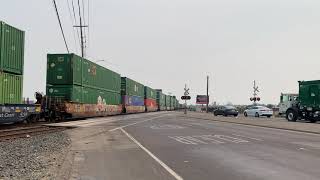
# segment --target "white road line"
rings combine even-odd
[[[195,138],[194,136],[186,136],[185,138],[191,141],[193,141],[197,143],[204,144],[208,144],[208,143]]]
[[[264,141],[262,139],[254,138],[246,136],[236,134],[232,134],[232,135],[242,137],[249,139],[260,141]]]
[[[242,139],[237,138],[224,135],[214,135],[214,137],[219,139],[222,140],[234,143],[237,143],[250,142]]]
[[[177,136],[171,137],[173,136],[168,136],[168,137],[177,141],[184,144],[190,144],[197,145],[197,143],[191,141],[181,136]]]
[[[213,135],[200,135],[198,136],[192,136],[194,137],[198,137],[204,140],[209,141],[216,144],[223,144],[224,142],[216,140],[216,138],[215,140]]]
[[[155,117],[141,121],[130,124],[123,126],[118,127],[110,130],[108,131],[110,132],[120,129],[134,125],[144,122],[153,120],[158,118],[165,117],[163,116],[159,116]]]
[[[134,138],[123,129],[121,128],[119,129],[129,138],[135,143],[149,155],[158,163],[168,172],[177,180],[183,180],[183,178],[174,171],[171,168],[158,158],[146,148],[141,144]]]

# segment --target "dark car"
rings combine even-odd
[[[239,113],[237,109],[235,107],[231,106],[222,106],[218,107],[214,112],[215,117],[216,116],[220,115],[227,116],[236,116],[234,117],[238,116],[238,112]]]

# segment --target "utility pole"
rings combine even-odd
[[[80,39],[81,43],[81,56],[84,57],[85,55],[84,51],[85,51],[84,41],[83,30],[84,27],[89,27],[86,25],[82,25],[81,11],[80,4],[80,0],[78,0],[79,14],[80,21],[80,25],[75,25],[74,27],[80,28],[80,37],[81,41]]]
[[[210,112],[208,111],[209,99],[209,76],[207,76],[207,98],[206,109],[206,113]]]

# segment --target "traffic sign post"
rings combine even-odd
[[[258,92],[260,92],[258,88],[260,88],[256,85],[256,81],[254,81],[253,92],[253,97],[249,98],[251,99],[249,100],[254,102],[255,105],[256,103],[256,102],[261,100],[260,96],[259,98],[258,96]]]
[[[191,89],[187,88],[187,85],[185,84],[184,92],[185,90],[184,94],[185,95],[180,98],[183,100],[185,100],[185,107],[184,114],[187,114],[187,100],[190,100],[191,98],[192,97],[188,96],[189,94],[189,90]]]

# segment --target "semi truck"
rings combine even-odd
[[[299,93],[297,98],[296,101],[292,101],[291,106],[286,111],[286,119],[289,121],[297,121],[298,119],[302,119],[307,120],[313,123],[320,121],[320,80],[315,80],[313,81],[299,81]]]

